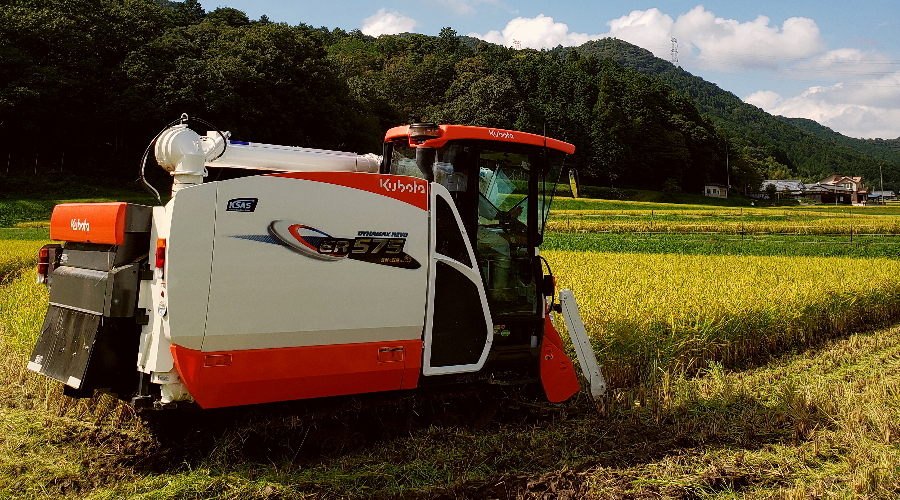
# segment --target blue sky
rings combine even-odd
[[[238,8],[255,20],[265,13],[271,21],[356,30],[375,36],[409,31],[436,36],[443,27],[451,27],[462,35],[470,35],[503,45],[538,48],[575,45],[611,35],[647,49],[663,59],[671,59],[672,37],[678,40],[678,61],[681,67],[776,115],[810,118],[850,137],[900,138],[900,5],[895,1],[830,2],[826,1],[708,1],[703,3],[677,0],[633,1],[570,1],[566,2],[491,0],[435,0],[416,2],[393,0],[316,2],[292,0],[200,0],[207,11],[222,6]]]

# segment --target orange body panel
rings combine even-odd
[[[549,401],[554,403],[565,401],[578,392],[580,386],[573,363],[565,352],[559,334],[553,325],[548,314],[545,320],[545,329],[541,348],[540,371],[540,378],[546,394]]]
[[[50,224],[50,238],[53,240],[118,245],[124,244],[127,203],[120,202],[112,203],[73,203],[56,205],[52,213]]]
[[[233,351],[227,352],[202,352],[172,344],[171,349],[177,370],[189,392],[202,408],[212,408],[393,390],[416,388],[421,367],[422,340],[407,340],[352,344]]]
[[[576,149],[574,145],[558,140],[524,132],[481,127],[454,125],[439,125],[442,135],[438,138],[428,140],[417,146],[432,147],[437,148],[443,146],[447,141],[465,139],[486,140],[524,144],[539,146],[546,146],[572,155]],[[408,137],[408,126],[399,126],[388,130],[385,137],[385,141]]]
[[[273,176],[300,179],[343,186],[370,192],[399,200],[424,210],[428,210],[428,182],[424,180],[410,177],[367,173],[345,172],[292,172],[286,173],[270,174]]]

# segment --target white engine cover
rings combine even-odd
[[[244,350],[420,339],[423,331],[427,288],[429,223],[427,205],[427,182],[377,174],[320,172],[247,177],[196,186],[179,192],[168,209],[173,214],[167,257],[169,294],[168,331],[171,342],[207,352]],[[179,210],[179,202],[191,205],[191,210]]]

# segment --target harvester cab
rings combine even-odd
[[[51,238],[62,242],[42,249],[39,279],[50,286],[50,305],[28,368],[65,383],[65,394],[84,398],[101,389],[140,406],[162,406],[186,400],[208,408],[417,388],[430,385],[479,382],[518,384],[541,382],[550,401],[565,401],[579,389],[578,377],[548,314],[548,298],[555,294],[552,277],[544,277],[539,251],[553,189],[565,156],[575,151],[571,144],[527,133],[476,127],[424,124],[397,127],[387,132],[382,157],[233,141],[226,132],[210,132],[201,137],[181,122],[161,132],[153,144],[157,162],[173,175],[173,196],[165,206],[152,207],[123,203],[58,205],[51,218]],[[208,169],[232,170],[225,180],[209,180]],[[579,357],[591,349],[585,336],[575,343]],[[592,382],[600,369],[585,373]]]

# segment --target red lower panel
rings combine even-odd
[[[203,352],[173,345],[171,349],[179,375],[190,393],[202,408],[212,408],[311,398],[415,388],[421,366],[422,344],[420,340],[401,341],[216,352]]]
[[[577,392],[580,387],[573,363],[565,352],[559,334],[553,325],[548,314],[545,320],[545,330],[541,347],[540,376],[547,397],[550,402],[561,402],[567,400]]]
[[[405,351],[406,351],[404,375],[402,380],[401,389],[413,389],[417,387],[419,376],[421,373],[423,353],[423,344],[421,340],[406,341]]]

